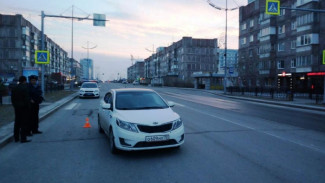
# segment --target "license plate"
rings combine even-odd
[[[146,142],[151,142],[164,141],[169,140],[169,135],[162,135],[158,136],[146,136],[145,138]]]

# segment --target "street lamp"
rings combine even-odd
[[[232,11],[238,9],[238,7],[230,9],[228,9],[228,0],[226,0],[226,8],[222,8],[217,6],[214,4],[209,0],[207,0],[208,4],[214,8],[218,10],[225,10],[226,14],[226,18],[225,35],[225,52],[224,56],[225,58],[225,62],[224,79],[224,94],[226,94],[227,78],[227,17],[228,11]]]
[[[87,61],[88,75],[88,79],[91,79],[92,79],[92,77],[90,78],[89,73],[89,49],[93,49],[97,47],[97,45],[90,47],[89,46],[89,41],[87,41],[87,47],[83,47],[82,45],[82,48],[87,49]]]

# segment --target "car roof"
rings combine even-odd
[[[113,89],[111,90],[117,93],[118,92],[135,92],[144,91],[155,92],[155,91],[151,89],[137,88],[123,88],[119,89]]]
[[[81,84],[98,84],[95,82],[84,82]]]

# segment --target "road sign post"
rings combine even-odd
[[[266,11],[265,9],[266,14],[273,15],[280,15],[280,1],[278,0],[266,0]]]

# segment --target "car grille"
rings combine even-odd
[[[173,139],[169,139],[171,140],[156,142],[139,142],[133,147],[149,147],[160,146],[173,145],[178,143]]]
[[[170,131],[172,128],[173,123],[168,123],[166,124],[165,124],[157,126],[153,126],[141,125],[137,125],[139,130],[142,132],[149,133],[156,133]]]

